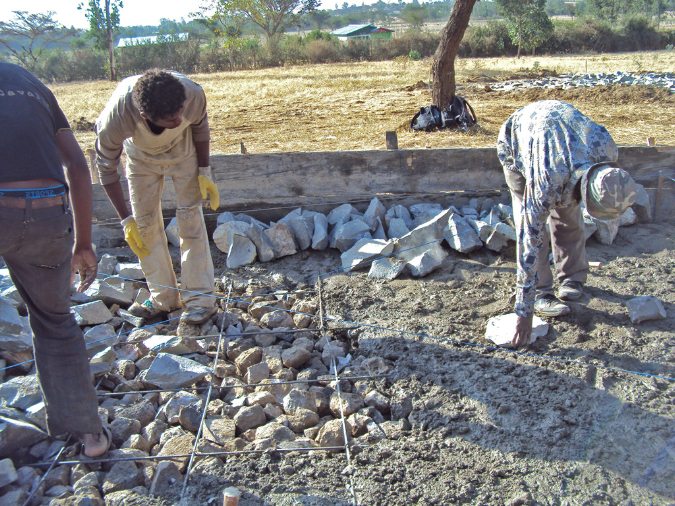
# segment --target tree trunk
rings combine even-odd
[[[518,17],[518,42],[517,57],[519,60],[520,56],[522,39],[522,17]]]
[[[110,80],[114,82],[116,79],[116,75],[114,55],[114,43],[113,30],[112,23],[110,15],[110,0],[105,0],[106,14],[106,24],[109,52],[110,74]]]
[[[441,39],[435,54],[431,70],[432,84],[432,103],[441,109],[447,108],[454,101],[455,91],[455,73],[454,64],[459,45],[467,28],[474,4],[478,0],[456,0],[448,21],[441,34]]]

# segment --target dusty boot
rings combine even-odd
[[[579,299],[583,293],[583,284],[577,281],[565,280],[561,285],[558,290],[557,296],[560,300],[567,301]]]
[[[570,313],[570,308],[558,300],[552,295],[545,295],[545,296],[535,301],[534,306],[534,313],[541,317],[555,317],[564,315]]]

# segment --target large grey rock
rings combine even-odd
[[[392,218],[389,223],[388,230],[387,234],[389,238],[399,238],[404,236],[410,232],[405,222],[402,218]]]
[[[317,437],[317,441],[321,447],[343,447],[345,444],[342,420],[330,420],[322,426]],[[351,436],[352,428],[349,422],[345,421],[344,431],[346,431],[348,438]]]
[[[0,333],[13,334],[20,334],[24,327],[19,314],[16,308],[6,300],[0,299]]]
[[[367,238],[371,238],[370,229],[367,223],[359,219],[356,219],[338,226],[332,233],[331,246],[338,249],[342,252],[344,252],[351,248],[359,239]]]
[[[214,231],[212,237],[214,242],[220,251],[227,253],[229,252],[232,241],[233,234],[237,234],[247,236],[248,229],[251,227],[249,223],[238,221],[228,221],[219,225]]]
[[[283,407],[285,413],[291,415],[295,414],[297,410],[301,408],[310,410],[315,412],[317,411],[316,402],[316,397],[313,391],[305,390],[301,390],[298,388],[293,388],[283,399]]]
[[[45,431],[47,431],[46,408],[45,403],[42,401],[31,406],[26,409],[25,414],[27,420],[40,428]]]
[[[632,299],[626,302],[626,306],[632,323],[636,324],[643,321],[659,319],[664,319],[668,316],[662,303],[658,298],[651,296],[645,296]]]
[[[230,240],[230,245],[226,262],[227,267],[233,269],[240,266],[253,264],[256,260],[257,256],[257,250],[255,245],[248,235],[232,232]]]
[[[115,268],[118,262],[117,258],[115,256],[108,254],[103,254],[98,264],[98,275],[112,275],[116,272]]]
[[[393,280],[405,269],[406,263],[391,257],[387,257],[378,259],[372,262],[368,275],[369,278],[378,279],[384,279]]]
[[[643,185],[636,183],[637,191],[636,199],[632,207],[637,216],[639,223],[645,223],[652,221],[652,207],[649,196],[646,191]]]
[[[178,222],[176,217],[173,217],[170,221],[165,230],[165,232],[168,242],[172,245],[176,247],[180,247],[180,238],[178,226]]]
[[[291,315],[286,311],[277,310],[264,314],[260,321],[263,326],[270,329],[283,328],[293,327],[293,319]]]
[[[285,441],[291,441],[295,440],[295,435],[288,427],[276,422],[270,422],[256,429],[256,439],[269,439],[279,443]]]
[[[421,215],[429,215],[433,217],[439,214],[443,210],[441,205],[436,203],[421,203],[412,205],[409,209],[414,219]]]
[[[367,267],[370,261],[377,258],[389,255],[393,251],[394,247],[393,242],[379,239],[360,239],[355,243],[353,247],[341,254],[342,268],[346,270],[353,270],[360,267],[363,268]]]
[[[15,452],[21,448],[31,446],[47,438],[48,434],[37,427],[29,423],[17,420],[3,419],[0,422],[0,458],[5,458],[14,456]]]
[[[328,221],[326,216],[321,213],[313,213],[312,217],[313,217],[314,230],[312,238],[312,249],[317,250],[322,250],[328,247],[329,243],[328,238]]]
[[[264,235],[269,241],[276,252],[278,257],[281,257],[295,254],[297,251],[294,237],[288,225],[281,223],[276,223],[274,226],[264,231]]]
[[[470,218],[466,218],[467,222],[472,226],[478,235],[481,242],[485,243],[488,239],[492,232],[492,227],[484,221]]]
[[[112,277],[105,280],[95,280],[89,288],[84,293],[93,300],[98,300],[102,301],[107,305],[117,304],[122,307],[127,307],[131,305],[135,296],[135,290],[132,283],[125,282],[117,278]]]
[[[298,369],[311,358],[311,354],[306,348],[299,346],[294,346],[283,351],[281,355],[282,360],[285,367]]]
[[[27,317],[19,317],[19,320],[22,326],[20,331],[17,333],[8,333],[0,332],[0,350],[15,353],[29,352],[32,355],[32,334]]]
[[[159,353],[146,373],[145,381],[164,389],[183,388],[192,385],[212,372],[211,368],[202,365],[192,360],[179,356],[163,353]]]
[[[0,385],[0,402],[4,405],[15,408],[25,410],[31,406],[42,401],[42,395],[39,387],[39,383],[35,375],[29,375],[25,376],[18,376],[14,377]]]
[[[6,458],[0,461],[0,488],[15,482],[19,478],[13,464],[12,459]]]
[[[117,274],[122,278],[133,280],[142,280],[146,278],[139,263],[118,263],[115,269]]]
[[[377,197],[374,197],[369,204],[369,206],[363,216],[364,220],[371,228],[371,232],[375,232],[378,227],[382,225],[385,221],[386,209]]]
[[[296,242],[301,250],[307,250],[312,244],[312,239],[314,231],[314,219],[307,217],[303,217],[301,209],[296,209],[283,218],[278,222],[287,224],[292,231]]]
[[[99,325],[100,324],[106,323],[112,319],[113,315],[102,301],[98,300],[93,302],[83,304],[71,307],[71,312],[74,313],[77,324],[81,326]]]
[[[0,300],[7,302],[14,307],[21,313],[25,313],[26,309],[25,303],[22,298],[21,295],[16,287],[12,285],[8,288],[4,289],[0,294]]]
[[[184,355],[194,353],[202,352],[205,350],[198,341],[190,337],[186,337],[163,335],[155,335],[150,338],[143,341],[143,345],[149,349],[159,353],[168,353],[176,355]]]
[[[258,259],[262,262],[268,262],[276,257],[276,252],[268,239],[264,234],[264,228],[254,223],[249,226],[248,233],[249,237],[256,247]]]
[[[420,255],[409,260],[406,264],[407,269],[413,277],[423,277],[441,267],[443,261],[447,256],[447,252],[437,245],[431,249],[426,251],[425,251]]]
[[[113,326],[109,324],[101,324],[93,327],[86,332],[84,334],[88,354],[93,357],[97,353],[108,347],[119,343],[119,338]]]
[[[434,219],[438,215],[443,212],[442,207],[438,204],[417,204],[410,207],[410,210],[413,216],[413,221],[410,228],[413,229]]]
[[[447,244],[452,248],[461,253],[469,253],[483,246],[483,244],[475,230],[467,220],[461,216],[453,213],[449,216],[448,225],[444,231]]]
[[[218,215],[216,224],[219,226],[225,223],[232,221],[239,221],[234,215],[233,213],[229,212],[224,212]]]
[[[167,419],[170,424],[176,424],[179,420],[181,409],[188,406],[193,405],[199,408],[203,407],[203,400],[198,396],[189,392],[179,391],[174,394],[164,406],[163,409]]]
[[[344,204],[334,209],[327,215],[327,220],[330,225],[335,225],[339,223],[345,223],[349,221],[351,215],[357,216],[361,215],[357,209],[350,204]]]
[[[493,251],[498,252],[508,245],[510,241],[517,242],[517,236],[514,228],[506,223],[499,222],[493,226],[492,232],[485,244],[487,248]]]
[[[637,216],[632,208],[627,208],[620,218],[619,226],[622,227],[634,225],[638,220]]]
[[[385,224],[388,229],[391,225],[391,219],[402,219],[409,230],[413,220],[407,208],[401,205],[397,205],[392,207],[386,212],[385,217]]]
[[[594,219],[597,229],[594,234],[595,239],[602,244],[611,245],[616,237],[619,228],[620,218],[606,221]]]
[[[486,340],[493,342],[498,346],[512,348],[511,342],[514,336],[517,320],[517,316],[514,312],[509,314],[503,315],[490,318],[487,323],[485,336]],[[543,337],[548,333],[549,325],[546,321],[535,315],[532,322],[532,331],[529,344],[534,343],[538,337]]]
[[[434,257],[439,258],[447,256],[438,243],[444,238],[444,231],[448,224],[449,218],[452,212],[451,210],[445,210],[440,213],[430,220],[416,228],[406,235],[402,237],[395,242],[394,250],[396,258],[407,262],[417,258],[427,251],[431,252]]]

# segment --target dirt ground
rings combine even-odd
[[[339,321],[326,321],[328,327],[358,325],[362,330],[343,334],[353,356],[382,357],[390,368],[387,376],[372,381],[377,390],[391,397],[409,397],[413,410],[398,431],[376,445],[352,448],[352,466],[348,469],[345,455],[324,452],[262,455],[227,459],[224,466],[212,466],[193,474],[183,504],[220,504],[222,489],[234,485],[244,492],[239,505],[333,505],[354,504],[346,488],[352,477],[359,504],[480,505],[675,505],[675,373],[675,293],[675,221],[622,227],[613,245],[604,247],[591,238],[587,244],[589,259],[604,264],[591,270],[582,299],[572,303],[570,315],[550,320],[551,330],[531,347],[518,353],[491,348],[483,337],[487,318],[512,311],[508,300],[515,283],[514,251],[498,254],[482,249],[467,256],[451,251],[442,268],[423,279],[404,277],[391,281],[369,279],[365,271],[327,276],[321,283],[326,314]],[[216,273],[232,281],[256,280],[275,286],[289,283],[305,289],[318,286],[314,276],[341,268],[338,251],[305,252],[266,263],[231,270],[224,268],[225,255],[213,247]],[[664,302],[669,318],[632,325],[624,303],[632,297],[652,294]],[[163,499],[137,498],[135,504],[178,504],[178,495]]]

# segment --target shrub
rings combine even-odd
[[[337,62],[340,58],[338,49],[335,44],[327,40],[319,39],[315,39],[308,42],[305,47],[305,59],[311,63],[322,63]]]
[[[516,48],[512,45],[507,22],[501,21],[488,21],[485,25],[469,26],[459,47],[458,54],[463,57],[484,57],[501,56],[507,54],[515,54]]]

